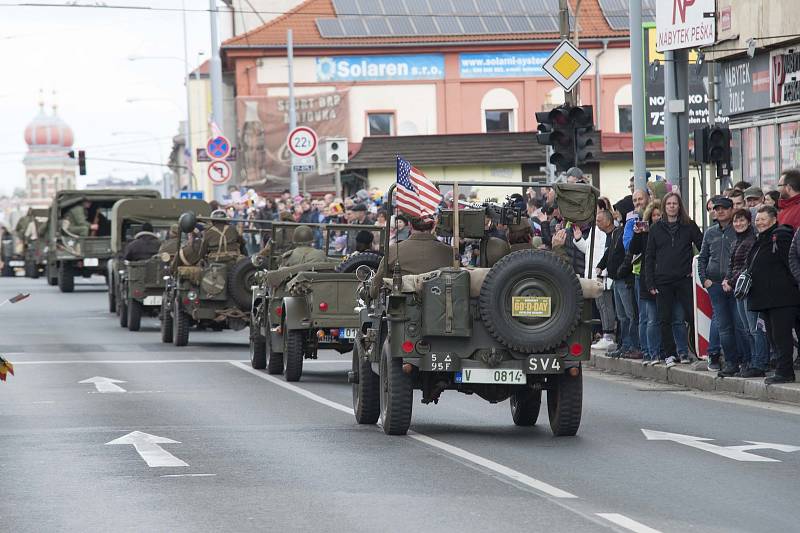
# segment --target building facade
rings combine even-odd
[[[33,207],[43,207],[48,205],[57,191],[76,188],[75,173],[76,160],[68,155],[72,148],[74,139],[73,130],[57,115],[57,107],[53,105],[51,114],[46,113],[44,102],[39,103],[39,113],[26,128],[24,134],[28,149],[23,161],[26,174],[26,203]]]

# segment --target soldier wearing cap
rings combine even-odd
[[[233,226],[228,223],[225,211],[218,209],[211,213],[212,224],[203,231],[202,240],[200,251],[202,257],[208,256],[208,254],[237,252],[242,255],[246,255],[246,248],[244,240],[241,235]]]
[[[756,186],[748,187],[744,192],[744,197],[748,208],[753,209],[759,207],[763,203],[764,195],[762,189]]]
[[[326,261],[327,257],[323,251],[315,248],[311,245],[314,239],[314,232],[309,226],[301,225],[295,228],[292,238],[295,248],[283,254],[280,267],[289,267],[311,262]]]
[[[454,261],[454,253],[452,248],[439,241],[432,233],[436,223],[432,217],[423,218],[412,218],[411,223],[412,232],[409,238],[397,244],[393,244],[388,248],[386,256],[382,259],[372,283],[371,292],[373,298],[377,297],[384,278],[391,275],[396,261],[399,256],[401,274],[420,274],[436,270],[440,268],[452,266]]]

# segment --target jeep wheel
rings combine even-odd
[[[267,338],[265,340],[265,344],[267,363],[267,374],[276,375],[283,373],[284,357],[283,353],[273,351],[271,339]]]
[[[291,382],[295,382],[300,380],[302,374],[304,354],[305,332],[301,330],[290,330],[287,332],[286,349],[284,355],[284,366],[283,370],[286,381]]]
[[[70,265],[64,261],[58,264],[57,284],[62,293],[69,293],[74,291],[74,274]]]
[[[251,287],[256,284],[254,279],[257,269],[252,263],[249,257],[243,257],[230,268],[227,281],[229,297],[234,301],[241,310],[246,311],[250,310],[252,303],[252,291]]]
[[[352,372],[356,382],[352,384],[353,409],[357,423],[362,424],[375,424],[380,416],[380,378],[373,371],[369,360],[361,356],[360,341],[356,340],[352,354]]]
[[[255,369],[262,369],[266,368],[266,338],[259,334],[257,325],[251,325],[250,330],[249,345],[251,366]]]
[[[513,394],[510,399],[510,407],[513,421],[516,426],[532,426],[536,424],[540,410],[541,402],[541,390],[524,390]]]
[[[374,272],[378,268],[381,260],[381,256],[372,252],[361,252],[350,256],[336,267],[336,272],[345,273],[355,273],[358,267],[364,265],[370,267]]]
[[[56,286],[58,281],[57,274],[56,272],[55,276],[51,271],[52,271],[52,266],[51,268],[49,261],[45,269],[46,276],[48,285],[52,286]]]
[[[409,428],[411,419],[413,392],[411,378],[402,371],[403,362],[401,358],[393,358],[390,353],[388,339],[383,347],[380,364],[380,419],[385,433],[389,435],[405,435]]]
[[[582,373],[574,377],[564,374],[555,376],[553,387],[548,390],[547,399],[549,419],[552,432],[556,436],[575,436],[580,425],[582,406]]]
[[[25,263],[25,276],[32,279],[38,278],[38,269],[34,261],[28,260]]]
[[[109,308],[109,312],[112,313],[116,312],[117,308],[116,307],[116,296],[115,291],[113,287],[111,287],[107,292],[108,296]]]
[[[176,296],[173,305],[173,344],[178,347],[182,347],[188,345],[189,331],[190,326],[189,317],[180,307],[178,299]]]
[[[5,277],[13,277],[14,275],[14,269],[8,264],[8,260],[4,264],[0,273],[0,276]]]
[[[131,298],[128,303],[128,319],[127,326],[130,331],[139,331],[141,326],[141,319],[143,308],[143,304],[135,299]]]
[[[504,257],[489,270],[480,291],[479,308],[481,318],[492,337],[509,348],[524,353],[534,353],[552,349],[562,344],[576,328],[582,316],[583,298],[580,283],[570,265],[552,253],[528,250],[511,253]],[[549,303],[549,316],[512,316],[513,297],[545,297]]]
[[[173,339],[173,317],[170,309],[167,303],[169,301],[165,298],[161,308],[160,319],[161,320],[160,327],[161,339],[162,343],[171,343]]]
[[[119,319],[119,325],[124,328],[128,326],[128,306],[126,301],[122,294],[117,294],[117,307]]]

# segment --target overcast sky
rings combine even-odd
[[[182,14],[175,12],[66,7],[6,7],[10,0],[0,0],[0,55],[2,68],[0,91],[0,194],[10,194],[15,187],[25,187],[22,159],[27,149],[23,130],[38,112],[39,88],[44,89],[48,114],[53,100],[51,92],[55,89],[59,115],[74,129],[75,148],[87,150],[89,176],[79,179],[79,186],[109,175],[124,178],[159,174],[159,167],[92,161],[92,157],[155,162],[168,156],[172,138],[178,131],[178,123],[185,115]],[[208,12],[188,12],[187,17],[189,60],[192,68],[207,57],[211,48]],[[182,0],[104,0],[107,5],[147,6],[180,9]],[[208,9],[207,0],[185,0],[187,9]],[[179,58],[129,61],[131,55]],[[146,132],[114,136],[111,132]],[[149,99],[134,103],[125,102],[130,98]],[[96,3],[80,0],[80,4]]]

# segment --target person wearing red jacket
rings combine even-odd
[[[789,169],[782,173],[778,185],[778,190],[780,194],[779,206],[778,223],[782,225],[787,225],[791,226],[793,230],[797,230],[800,225],[800,169]]]

